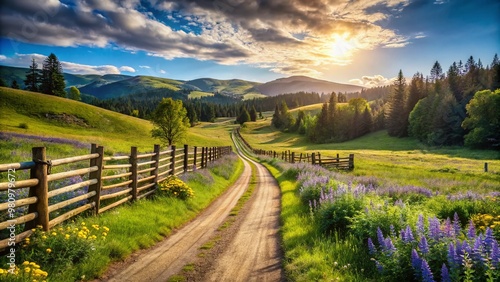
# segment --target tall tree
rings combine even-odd
[[[500,89],[498,89],[494,92],[486,90],[476,92],[473,98],[466,106],[468,117],[463,122],[462,126],[466,129],[472,130],[465,136],[465,143],[467,146],[484,148],[493,148],[500,149]]]
[[[332,92],[329,100],[328,109],[328,128],[329,130],[328,137],[332,139],[335,134],[335,116],[337,109],[336,110],[337,104],[337,96],[335,92]]]
[[[11,88],[16,89],[20,89],[20,88],[16,80],[13,80],[11,84]]]
[[[386,124],[388,132],[390,136],[402,137],[407,135],[406,121],[404,119],[406,109],[405,100],[405,92],[406,82],[402,72],[402,70],[400,70],[397,78],[394,84],[394,89],[392,94],[389,99],[386,112]]]
[[[254,122],[257,120],[257,112],[255,108],[256,107],[252,105],[252,109],[251,107],[249,114],[250,116],[250,120]]]
[[[44,60],[42,72],[42,77],[41,90],[43,93],[63,97],[67,96],[64,90],[66,86],[64,81],[63,72],[61,64],[56,56],[52,53]]]
[[[236,121],[240,124],[242,125],[246,122],[250,121],[251,120],[250,115],[246,107],[243,107],[241,111],[240,109],[240,113],[239,116],[238,116]]]
[[[492,78],[492,82],[491,89],[493,90],[500,89],[500,61],[497,54],[495,54],[492,62],[490,68],[490,70]]]
[[[38,92],[40,87],[41,77],[40,70],[38,69],[38,65],[35,60],[35,58],[32,58],[32,63],[29,68],[29,71],[27,71],[26,78],[24,81],[25,87],[26,85],[26,90],[36,92]]]
[[[80,101],[81,99],[81,95],[80,91],[77,87],[73,86],[72,85],[68,91],[67,99],[68,98],[73,100]]]
[[[171,145],[182,140],[189,127],[189,120],[187,116],[187,112],[181,100],[174,100],[171,98],[163,98],[151,116],[151,120],[153,124],[152,136],[159,139],[166,144]]]

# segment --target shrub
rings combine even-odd
[[[160,191],[165,195],[169,197],[180,198],[178,199],[185,200],[194,197],[194,193],[192,189],[183,182],[182,180],[175,176],[169,176],[166,180],[159,184]]]
[[[346,233],[350,225],[355,214],[362,210],[363,206],[363,201],[359,198],[354,197],[352,194],[345,194],[338,198],[334,201],[330,201],[322,203],[318,211],[318,216],[320,231],[324,233],[330,233],[334,231],[338,231],[341,235]]]
[[[50,231],[46,232],[39,227],[34,229],[34,233],[23,242],[22,248],[20,254],[21,259],[27,261],[35,261],[39,262],[41,266],[53,270],[65,269],[68,264],[76,264],[82,261],[95,251],[100,241],[105,239],[110,229],[104,226],[92,225],[89,229],[83,221],[81,227],[63,227],[55,228]]]
[[[27,123],[21,123],[17,126],[20,128],[24,129],[28,129],[29,127]]]
[[[43,281],[47,278],[48,274],[47,272],[42,270],[39,265],[34,262],[24,261],[23,263],[12,268],[6,269],[0,269],[0,281],[23,282],[39,281]]]
[[[207,166],[211,172],[218,176],[220,176],[227,180],[231,177],[233,169],[234,164],[237,159],[237,158],[236,154],[231,154],[223,157],[219,159],[214,162],[209,163]]]

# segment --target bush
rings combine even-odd
[[[21,123],[17,126],[20,128],[24,129],[28,129],[28,124],[26,123]]]
[[[47,278],[48,274],[47,272],[42,270],[39,265],[34,262],[24,261],[23,263],[12,268],[6,269],[0,269],[0,281],[23,282],[39,281],[43,281]]]
[[[192,189],[183,182],[182,180],[175,176],[169,176],[166,180],[159,184],[159,188],[162,193],[167,196],[169,197],[178,198],[182,200],[186,200],[186,199],[194,197],[194,193]]]
[[[360,198],[356,198],[351,194],[345,194],[333,201],[326,202],[322,204],[318,211],[318,215],[320,230],[321,232],[329,234],[334,231],[338,231],[341,235],[347,233],[348,229],[352,222],[353,216],[363,209],[363,202]]]

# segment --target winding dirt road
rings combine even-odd
[[[262,165],[255,163],[257,170],[257,184],[250,207],[242,220],[240,227],[235,233],[231,241],[225,249],[205,272],[206,276],[199,281],[283,281],[283,273],[281,265],[281,253],[279,241],[279,233],[280,191],[277,182]],[[215,201],[195,219],[151,249],[141,253],[123,267],[116,267],[103,277],[107,281],[167,281],[169,277],[180,272],[182,268],[196,258],[200,247],[214,235],[217,229],[227,218],[231,210],[248,187],[252,172],[249,162],[254,162],[243,156],[240,150],[239,143],[235,142],[239,154],[244,162],[244,170],[237,182]]]

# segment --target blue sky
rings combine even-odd
[[[119,73],[129,75],[148,75],[185,80],[207,77],[222,79],[237,78],[262,82],[293,75],[305,75],[337,82],[363,85],[367,87],[388,84],[401,68],[406,77],[410,77],[418,71],[427,74],[437,59],[445,71],[453,61],[466,61],[469,56],[480,59],[485,66],[491,63],[494,54],[500,52],[500,0],[323,0],[217,0],[213,1],[193,0],[164,1],[160,0],[88,0],[82,1],[60,0],[8,0],[2,2],[0,10],[0,65],[28,67],[33,57],[41,64],[45,56],[54,52],[62,63],[65,72],[85,74]]]

